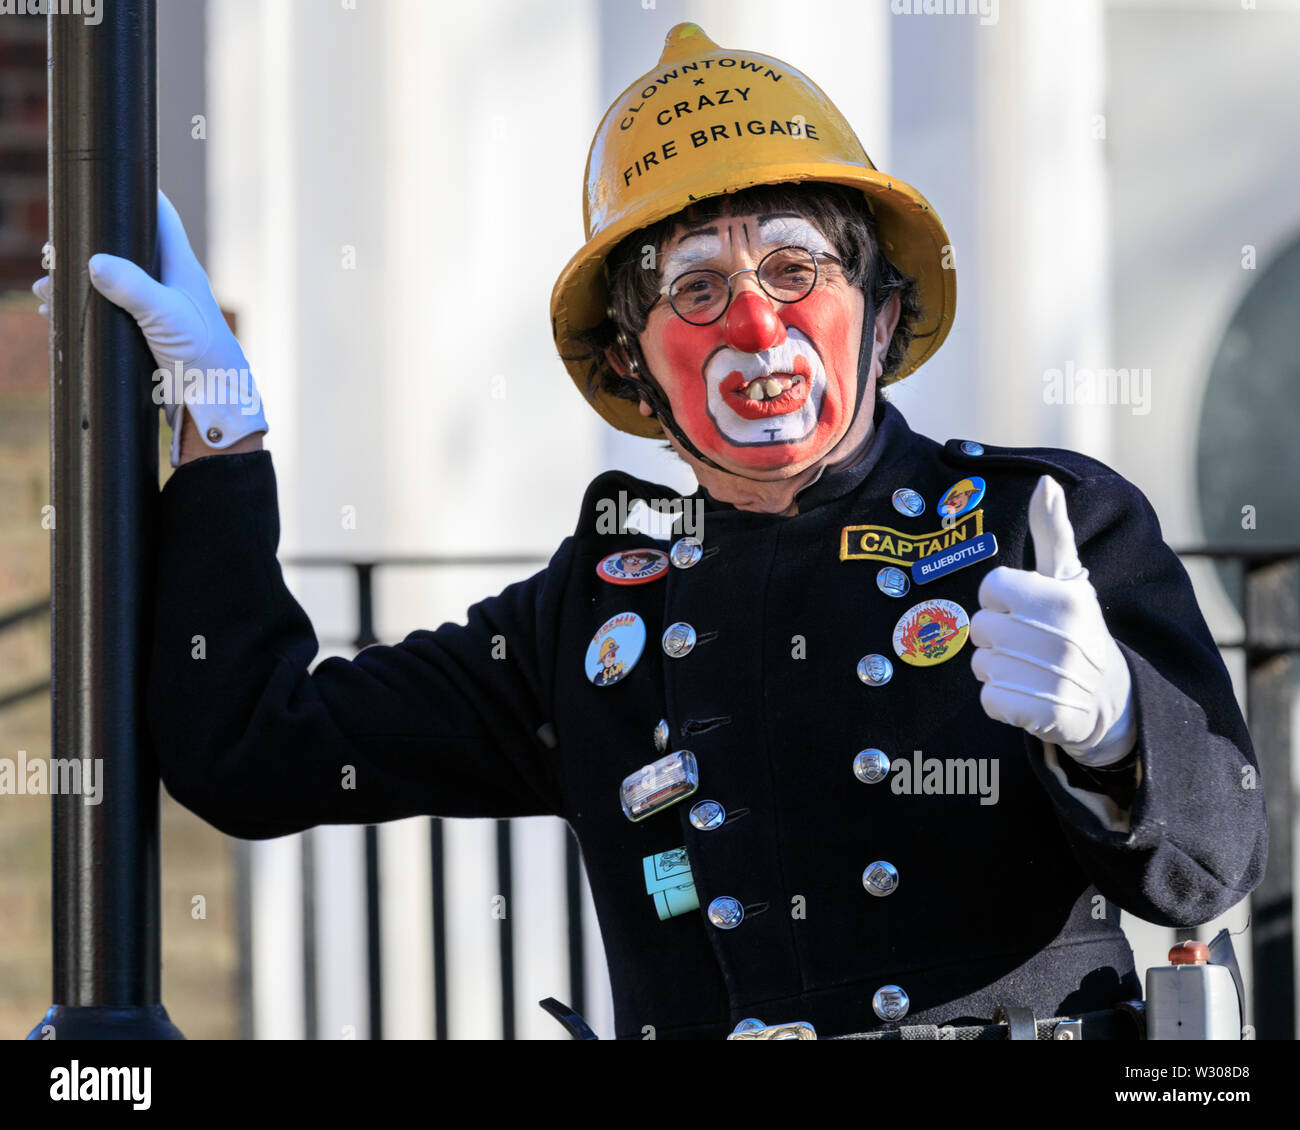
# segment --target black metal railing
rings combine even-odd
[[[1222,652],[1241,651],[1246,665],[1246,714],[1264,783],[1278,782],[1265,792],[1270,828],[1269,862],[1265,877],[1252,896],[1253,997],[1256,1032],[1262,1038],[1294,1038],[1295,966],[1293,951],[1292,823],[1294,790],[1291,781],[1291,711],[1300,660],[1300,547],[1241,548],[1208,546],[1177,550],[1183,560],[1207,560],[1239,570],[1238,603],[1242,618],[1242,638],[1216,641]],[[355,580],[356,633],[344,639],[319,638],[322,647],[360,649],[380,642],[375,629],[375,572],[382,568],[471,568],[544,565],[545,555],[400,555],[358,560],[334,556],[295,556],[282,559],[285,567],[349,569]],[[434,1033],[439,1040],[448,1037],[446,879],[442,821],[431,818],[429,844],[432,873]],[[372,1039],[383,1036],[379,841],[376,826],[366,826],[365,841],[369,1019]],[[587,945],[582,916],[581,859],[571,831],[566,838],[564,879],[568,925],[569,1004],[582,1013],[586,1004],[584,985]],[[313,937],[314,873],[310,843],[304,843],[304,919],[310,926],[304,933],[305,1024],[308,1038],[317,1037],[315,952]],[[500,919],[501,1027],[504,1038],[512,1039],[516,1031],[513,914]],[[496,825],[497,881],[506,906],[512,906],[511,821],[499,820]],[[37,601],[0,615],[0,632],[49,612],[48,601]],[[0,707],[49,691],[48,679],[15,689],[0,697]],[[241,986],[251,987],[247,922],[241,922]],[[241,1034],[251,1035],[247,1017],[242,1017]]]
[[[349,647],[358,650],[379,642],[375,627],[375,571],[379,568],[436,568],[541,567],[549,559],[543,555],[395,555],[363,561],[333,556],[294,556],[281,559],[285,567],[350,569],[355,579],[356,632],[348,638],[317,637],[322,648]],[[446,871],[442,819],[431,817],[429,838],[432,887],[434,1035],[437,1040],[448,1038]],[[368,955],[369,1028],[371,1039],[383,1039],[379,840],[376,826],[366,826],[365,857]],[[585,966],[586,946],[581,909],[581,859],[571,830],[566,837],[564,884],[568,925],[569,1003],[580,1013],[585,1007]],[[514,1040],[516,1031],[514,915],[508,911],[499,919],[500,1015],[502,1038]],[[500,818],[495,827],[497,892],[506,908],[513,908],[512,821]],[[304,968],[305,1029],[309,1039],[318,1036],[314,1003],[316,986],[314,965]],[[314,868],[303,866],[304,901],[313,900]]]

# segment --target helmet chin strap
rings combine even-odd
[[[676,422],[667,397],[658,381],[643,364],[639,346],[630,341],[626,333],[620,329],[616,338],[629,364],[632,374],[638,378],[638,392],[648,403],[663,428],[691,455],[705,465],[736,477],[760,481],[722,467],[700,451]],[[861,335],[854,409],[849,421],[849,429],[861,408],[870,372],[874,349],[874,315],[868,293],[864,302],[864,320]],[[611,308],[608,315],[613,319],[613,313]]]

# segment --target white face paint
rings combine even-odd
[[[720,433],[735,445],[755,445],[797,442],[810,436],[817,425],[826,385],[823,363],[811,341],[800,331],[792,328],[785,343],[759,354],[748,354],[724,347],[710,359],[705,374],[708,411]],[[800,406],[792,411],[759,419],[744,419],[725,402],[722,383],[738,371],[746,382],[772,374],[786,378],[795,371],[795,357],[804,358],[809,375],[810,393]],[[771,250],[792,245],[834,254],[834,249],[813,224],[798,215],[782,214],[761,219],[757,228],[757,238],[751,245],[755,264]],[[721,236],[702,233],[686,237],[663,261],[661,279],[674,280],[686,271],[703,267],[717,269],[724,250]]]
[[[719,236],[699,234],[687,237],[662,261],[660,280],[662,285],[666,285],[666,281],[674,280],[682,273],[720,258],[722,250],[722,241]]]
[[[745,446],[797,442],[810,436],[817,426],[826,387],[826,377],[822,359],[808,337],[796,327],[788,327],[786,340],[774,348],[753,355],[724,347],[710,358],[705,373],[708,412],[721,434],[734,444]],[[742,418],[726,401],[722,391],[723,383],[738,373],[744,382],[773,375],[787,384],[796,372],[810,383],[809,395],[795,411],[753,419]]]
[[[827,240],[810,222],[799,217],[780,215],[761,221],[759,228],[760,243],[764,248],[791,245],[801,246],[815,252],[819,251],[835,254],[834,250]]]
[[[804,247],[811,251],[835,254],[831,245],[811,223],[800,217],[783,214],[762,220],[758,227],[758,238],[753,248],[756,261],[769,251],[778,247],[792,245]],[[701,233],[685,237],[661,262],[660,287],[667,285],[685,271],[701,267],[717,268],[723,252],[723,242],[721,236]]]

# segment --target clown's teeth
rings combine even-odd
[[[777,377],[767,376],[754,378],[740,389],[741,394],[749,399],[754,401],[774,398],[801,384],[803,379],[801,375],[797,374],[792,377],[782,375]]]

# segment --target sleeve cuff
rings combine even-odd
[[[223,450],[251,434],[269,431],[260,396],[250,375],[242,384],[232,369],[223,386],[213,389],[218,394],[212,398],[197,398],[193,403],[186,401],[179,406],[172,435],[170,454],[172,467],[179,466],[181,441],[186,411],[192,415],[196,428],[206,445],[217,450]]]
[[[1077,763],[1055,745],[1043,742],[1043,763],[1059,783],[1062,789],[1093,815],[1107,831],[1129,835],[1131,828],[1131,799],[1142,783],[1142,766],[1140,760],[1132,751],[1123,763],[1103,769],[1089,769]]]

